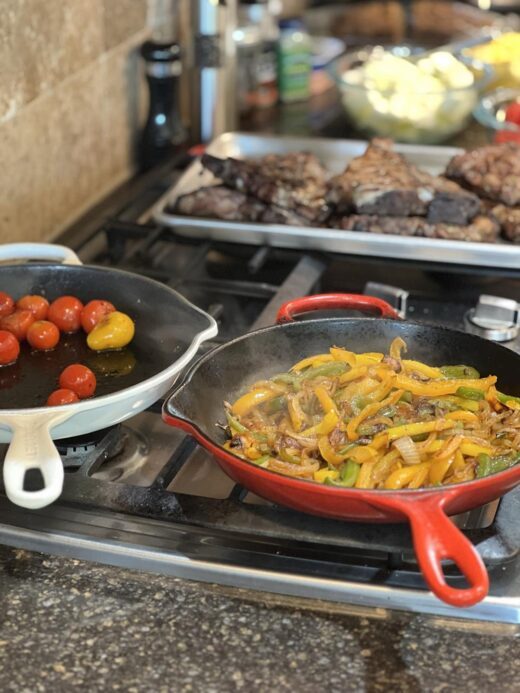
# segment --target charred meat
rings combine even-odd
[[[468,225],[447,224],[443,223],[432,224],[425,218],[416,216],[408,217],[400,217],[369,215],[350,215],[335,219],[333,226],[338,229],[375,233],[434,238],[480,242],[496,242],[500,229],[499,224],[488,216],[478,216]]]
[[[265,205],[244,193],[220,185],[201,188],[191,193],[183,195],[178,198],[173,211],[178,214],[192,216],[222,219],[228,221],[259,221],[265,209]]]
[[[446,175],[481,196],[506,205],[512,207],[520,205],[520,145],[513,143],[504,143],[481,147],[475,150],[453,157],[446,170]]]
[[[359,214],[400,217],[417,216],[426,216],[431,223],[466,224],[478,214],[481,205],[477,196],[461,189],[457,184],[440,177],[435,177],[418,169],[407,161],[402,155],[392,150],[392,141],[377,137],[369,145],[363,155],[352,160],[343,173],[332,178],[329,184],[327,200],[336,207],[338,213],[355,212]]]
[[[295,212],[272,205],[268,205],[247,194],[226,187],[222,185],[204,187],[179,197],[171,211],[176,214],[208,218],[214,218],[229,221],[256,222],[293,225],[298,226],[305,225],[306,220]]]
[[[240,160],[232,158],[222,159],[206,154],[202,158],[202,165],[209,170],[226,185],[239,191],[253,196],[268,205],[272,205],[295,214],[305,220],[305,224],[319,224],[326,220],[330,212],[329,208],[324,198],[326,189],[326,171],[314,155],[306,153],[292,153],[285,155],[270,155],[257,159]]]

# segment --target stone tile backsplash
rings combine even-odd
[[[147,0],[0,0],[0,161],[0,243],[22,240],[49,240],[82,212],[132,173],[134,140],[143,116],[144,88],[137,48],[147,35],[146,22]]]

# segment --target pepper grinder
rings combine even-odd
[[[185,142],[187,135],[181,121],[179,106],[179,82],[182,69],[180,46],[175,42],[160,42],[151,40],[144,43],[141,48],[141,55],[144,60],[150,100],[147,120],[142,133],[139,145],[139,163],[142,170],[146,170],[163,161],[179,151],[181,144]]]

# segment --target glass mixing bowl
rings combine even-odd
[[[389,89],[375,86],[374,80],[367,79],[358,83],[352,82],[352,76],[362,74],[357,69],[370,64],[370,68],[383,58],[393,66],[386,56],[390,53],[376,46],[343,54],[329,64],[329,71],[339,90],[344,110],[356,128],[368,136],[384,136],[400,142],[434,144],[442,142],[463,129],[470,119],[483,89],[491,78],[491,68],[483,64],[450,57],[464,66],[474,75],[471,84],[456,87],[439,84],[439,79],[418,78],[414,71],[407,68],[405,61],[396,62],[394,72],[388,75]],[[395,57],[402,57],[394,49],[391,53]],[[419,56],[411,58],[411,62],[415,62]]]

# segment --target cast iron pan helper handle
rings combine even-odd
[[[280,308],[277,315],[277,323],[282,323],[294,321],[296,316],[321,310],[342,309],[352,309],[373,315],[374,313],[383,318],[400,319],[398,314],[386,301],[373,297],[364,295],[340,293],[336,294],[320,294],[307,296],[291,300],[283,304]]]
[[[0,413],[0,426],[11,429],[12,437],[3,465],[3,478],[6,494],[13,503],[26,508],[35,509],[46,506],[58,498],[62,489],[64,477],[63,463],[51,436],[51,429],[71,417],[75,412],[74,408],[66,407],[66,411],[48,409],[24,414],[16,413],[11,415]],[[0,245],[0,261],[19,260],[46,260],[74,265],[81,265],[81,261],[72,250],[64,246],[41,243],[18,243]],[[43,487],[36,491],[24,490],[25,473],[30,469],[39,469],[43,478]]]
[[[425,579],[432,592],[446,603],[461,608],[473,606],[487,595],[489,588],[489,577],[482,559],[476,548],[453,523],[445,513],[443,508],[449,498],[449,490],[442,492],[442,498],[437,495],[425,495],[413,501],[403,499],[396,502],[394,507],[400,506],[401,511],[407,515],[411,525],[415,553]],[[448,559],[453,561],[467,580],[469,588],[455,588],[447,584],[441,562]]]

